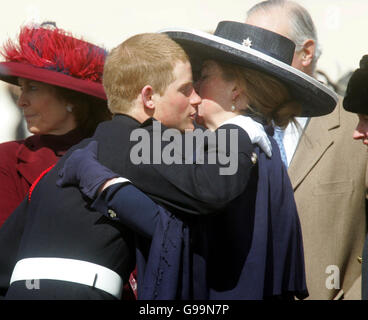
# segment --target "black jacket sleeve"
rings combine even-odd
[[[216,139],[215,143],[209,144],[205,144],[201,152],[203,152],[203,160],[199,159],[199,153],[195,154],[194,164],[186,163],[179,164],[175,163],[168,165],[157,164],[152,166],[160,176],[171,184],[170,190],[160,189],[159,188],[153,189],[148,184],[143,184],[143,188],[133,180],[132,182],[154,199],[164,206],[170,211],[174,213],[176,209],[193,214],[207,214],[223,210],[229,202],[233,200],[241,194],[245,189],[247,185],[251,171],[254,165],[252,158],[254,148],[247,133],[242,129],[235,125],[225,125],[216,130]],[[228,159],[228,164],[225,160]]]
[[[14,267],[17,261],[18,250],[22,239],[22,236],[26,222],[27,212],[28,200],[26,197],[23,201],[9,217],[1,227],[0,230],[0,296],[4,296],[10,284],[11,275]]]
[[[105,189],[90,206],[112,220],[116,220],[129,227],[134,231],[147,238],[151,238],[154,232],[157,221],[159,218],[159,206],[147,196],[133,185],[124,183],[117,183]]]
[[[128,179],[139,189],[160,205],[173,214],[183,214],[187,216],[212,214],[223,210],[227,204],[242,194],[247,186],[250,174],[254,166],[252,159],[254,148],[246,131],[234,124],[228,124],[220,127],[214,132],[215,141],[210,143],[206,139],[204,144],[195,142],[195,153],[192,146],[186,144],[187,133],[182,137],[178,137],[179,144],[183,148],[181,158],[186,160],[180,163],[176,161],[170,161],[170,152],[173,148],[174,143],[170,139],[166,140],[164,134],[173,131],[163,125],[155,130],[155,120],[150,119],[139,125],[135,120],[123,115],[116,115],[111,122],[100,125],[100,129],[96,129],[95,138],[99,142],[98,160],[104,165],[121,176]],[[139,155],[148,149],[149,158],[142,161],[133,161],[134,158],[144,157]],[[138,129],[142,133],[141,140],[132,139],[132,132]],[[158,132],[159,143],[155,145],[155,136]],[[157,154],[162,157],[160,161],[155,161]],[[176,158],[178,149],[173,152]],[[136,149],[139,156],[134,156]],[[180,132],[176,130],[179,136]]]

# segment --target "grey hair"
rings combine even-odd
[[[312,64],[313,71],[315,70],[317,62],[322,53],[322,49],[320,44],[318,40],[317,32],[313,21],[308,11],[303,7],[297,3],[292,1],[284,0],[269,0],[267,1],[263,1],[257,4],[247,11],[247,17],[250,17],[254,13],[262,11],[266,13],[270,10],[274,8],[286,9],[289,18],[290,28],[289,38],[296,44],[295,52],[300,51],[303,47],[303,43],[308,39],[314,40],[315,44],[315,52],[313,57]]]

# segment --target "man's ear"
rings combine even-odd
[[[311,39],[309,39],[304,42],[303,47],[301,51],[302,57],[301,55],[301,59],[303,67],[307,67],[312,63],[315,52],[315,46],[316,48],[315,41]]]
[[[146,85],[141,91],[142,101],[144,105],[144,107],[146,107],[152,110],[155,108],[154,102],[153,99],[154,90],[153,89],[150,85]]]

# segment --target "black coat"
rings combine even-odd
[[[238,156],[239,162],[237,175],[219,175],[219,164],[187,165],[167,165],[163,164],[149,165],[134,165],[130,160],[130,149],[137,141],[129,141],[132,130],[142,127],[152,134],[152,120],[141,124],[127,116],[117,115],[113,120],[101,124],[92,138],[84,140],[79,144],[73,147],[39,183],[32,193],[31,201],[25,199],[0,230],[0,287],[5,291],[9,283],[10,276],[16,262],[21,259],[35,257],[51,257],[75,259],[91,262],[104,266],[120,274],[125,284],[135,264],[134,249],[134,236],[132,231],[116,222],[109,220],[98,212],[92,210],[77,188],[73,187],[61,188],[57,187],[58,171],[63,165],[65,160],[72,151],[85,146],[93,139],[99,143],[98,158],[100,162],[122,176],[128,178],[139,188],[167,209],[180,215],[201,214],[209,214],[221,209],[230,201],[238,196],[245,189],[252,166],[251,156],[253,147],[245,131],[239,130]],[[40,290],[28,290],[22,281],[13,283],[8,292],[8,298],[46,299],[50,298],[59,299],[66,297],[70,299],[105,299],[111,297],[104,292],[84,286],[56,281],[41,280]],[[238,128],[232,125],[227,125],[222,128]]]

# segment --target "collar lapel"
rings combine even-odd
[[[21,144],[17,152],[17,161],[16,168],[20,175],[31,185],[45,169],[49,167],[57,161],[58,159],[52,150],[46,148],[38,147],[32,150],[27,146],[25,144]]]
[[[288,171],[294,192],[302,182],[313,169],[324,154],[331,146],[334,142],[333,136],[331,135],[330,131],[340,126],[340,117],[341,99],[334,111],[330,114],[322,117],[311,118],[301,138],[298,146],[289,167]]]

